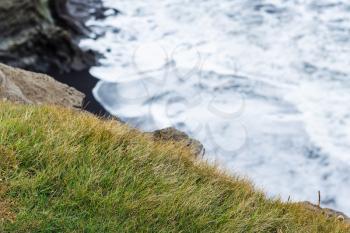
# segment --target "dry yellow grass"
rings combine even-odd
[[[0,216],[5,221],[0,221],[0,232],[168,232],[274,232],[278,233],[293,232],[350,232],[350,228],[339,221],[308,210],[301,205],[267,199],[263,193],[256,191],[251,183],[237,177],[230,176],[204,163],[197,161],[186,147],[178,143],[153,142],[150,137],[132,128],[113,121],[101,120],[89,114],[51,106],[25,106],[6,103],[0,103],[0,178],[7,188],[0,196],[2,200],[12,204],[6,207],[14,217]]]

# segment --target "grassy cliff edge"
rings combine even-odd
[[[266,198],[262,192],[255,190],[251,183],[237,177],[227,175],[217,169],[195,159],[186,146],[173,142],[155,142],[151,137],[118,122],[98,119],[90,114],[53,106],[24,106],[0,101],[0,232],[243,232],[328,232],[350,232],[350,228],[335,218],[327,218],[321,214],[309,210],[300,204],[287,203]]]

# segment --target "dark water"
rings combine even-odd
[[[80,71],[73,71],[69,73],[61,73],[56,70],[52,70],[48,72],[48,76],[49,75],[53,77],[58,81],[66,84],[73,87],[79,91],[85,94],[85,97],[83,105],[84,109],[99,116],[104,116],[108,117],[110,115],[98,101],[94,98],[92,91],[95,86],[99,80],[90,74],[88,69]]]

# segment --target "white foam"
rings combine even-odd
[[[121,15],[98,22],[92,21],[88,24],[107,28],[106,35],[98,40],[83,40],[82,45],[99,51],[105,55],[100,66],[92,68],[91,73],[102,80],[94,90],[95,96],[110,112],[143,129],[148,130],[170,126],[176,126],[202,141],[207,149],[207,159],[218,163],[225,169],[250,177],[272,195],[286,198],[290,195],[295,200],[316,200],[317,191],[321,189],[324,205],[350,212],[350,203],[347,196],[350,191],[349,155],[350,147],[350,38],[350,4],[343,0],[295,0],[291,1],[267,0],[238,1],[224,0],[162,0],[132,0],[104,0],[105,4],[123,11]],[[119,28],[118,33],[108,28]]]

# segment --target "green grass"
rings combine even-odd
[[[88,114],[56,107],[44,106],[23,106],[0,102],[0,232],[154,232],[158,233],[183,232],[274,232],[278,233],[287,232],[350,232],[349,228],[338,221],[307,210],[300,204],[284,203],[278,200],[267,199],[263,193],[258,191],[247,181],[227,175],[204,163],[196,161],[191,153],[182,144],[154,142],[149,137],[131,128],[113,121],[104,121]]]

